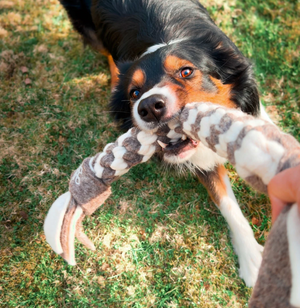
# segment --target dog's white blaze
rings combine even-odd
[[[152,53],[153,53],[159,49],[167,46],[167,44],[165,43],[161,43],[159,44],[158,44],[151,46],[142,54],[140,58],[141,58],[146,55]]]
[[[170,116],[170,117],[175,113],[177,112],[175,102],[176,104],[176,97],[168,86],[166,86],[160,87],[156,86],[151,89],[143,94],[140,99],[135,102],[133,109],[133,117],[135,120],[140,129],[145,131],[148,132],[153,130],[154,129],[149,129],[148,124],[147,122],[143,121],[138,113],[138,107],[141,101],[153,95],[162,95],[166,97],[168,101],[167,104],[167,112],[166,116]]]
[[[289,245],[289,252],[291,268],[292,283],[290,299],[290,304],[294,307],[300,307],[300,216],[297,204],[294,204],[290,210],[288,214],[287,221],[287,236]]]
[[[240,267],[239,274],[241,278],[243,278],[247,286],[254,286],[257,278],[260,265],[261,264],[263,247],[256,242],[253,232],[248,222],[241,211],[233,192],[231,186],[228,176],[226,175],[223,179],[226,185],[227,196],[225,196],[221,199],[219,209],[226,220],[231,231],[232,241],[233,246],[238,258]]]
[[[53,204],[50,208],[44,222],[44,231],[46,238],[46,240],[54,251],[58,254],[64,253],[63,251],[60,240],[61,229],[64,217],[70,200],[71,196],[70,192],[66,192],[59,197]]]
[[[166,46],[181,42],[190,39],[188,38],[184,38],[180,39],[172,40],[167,43],[162,43],[151,46],[139,57],[141,58],[146,55],[154,52],[161,48],[166,47]]]

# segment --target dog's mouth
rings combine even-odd
[[[163,142],[158,140],[158,143],[161,147],[164,154],[164,155],[171,156],[177,156],[180,158],[184,158],[186,152],[193,150],[198,146],[199,142],[192,139],[184,135],[182,137],[176,140],[172,140],[167,144]]]

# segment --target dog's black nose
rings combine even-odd
[[[140,102],[138,108],[138,114],[140,115],[141,119],[145,121],[146,122],[159,122],[164,115],[166,111],[166,98],[160,95],[153,95],[151,96],[146,98],[141,101]]]

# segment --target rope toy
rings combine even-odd
[[[235,165],[237,173],[256,189],[267,194],[267,186],[270,181],[277,173],[300,164],[300,144],[291,136],[282,132],[275,126],[263,120],[254,118],[239,111],[225,108],[211,104],[199,104],[195,103],[188,105],[182,113],[180,119],[182,126],[176,129],[178,133],[182,132],[203,143],[221,156],[228,159],[231,164]],[[249,308],[267,307],[290,308],[300,307],[300,216],[297,203],[283,210],[277,219],[268,237],[263,254],[263,258],[256,283],[249,304]]]
[[[230,109],[210,103],[193,103],[187,105],[178,117],[156,131],[146,132],[134,128],[118,138],[116,142],[107,145],[102,152],[93,157],[85,159],[78,169],[72,174],[69,187],[69,191],[58,198],[51,207],[45,220],[44,229],[47,241],[55,252],[59,254],[71,265],[75,265],[74,246],[75,237],[88,248],[95,250],[94,245],[83,232],[82,221],[85,215],[91,215],[111,195],[110,184],[124,174],[132,167],[149,159],[155,152],[162,151],[172,138],[180,136],[186,136],[197,142],[201,142],[234,165],[238,174],[257,190],[266,193],[268,183],[278,173],[286,169],[300,164],[300,145],[293,137],[282,132],[276,127],[268,122],[245,114],[238,110]],[[249,307],[300,307],[300,217],[296,204],[282,212],[270,232],[265,248],[262,264]]]
[[[111,194],[110,185],[121,176],[129,171],[130,168],[136,165],[147,161],[156,152],[160,149],[159,143],[168,142],[178,134],[172,129],[166,126],[158,129],[155,134],[142,131],[136,128],[132,128],[126,133],[120,136],[115,143],[107,144],[102,152],[93,157],[86,158],[74,173],[72,173],[69,185],[69,191],[59,197],[50,208],[44,223],[44,229],[47,241],[55,252],[60,255],[67,261],[69,265],[75,265],[74,241],[75,237],[84,245],[91,250],[95,250],[95,246],[88,237],[84,234],[82,224],[85,215],[90,215],[100,207]]]

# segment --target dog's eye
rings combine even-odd
[[[136,99],[137,99],[140,94],[140,91],[136,89],[134,89],[130,91],[130,94],[131,98]]]
[[[186,78],[190,76],[193,72],[193,69],[187,67],[185,68],[180,71],[180,75],[182,78]]]

